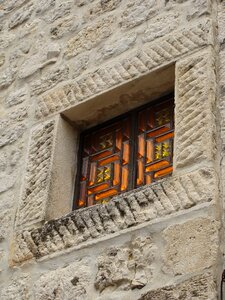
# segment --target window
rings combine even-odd
[[[149,184],[171,174],[173,169],[172,165],[173,151],[174,121],[174,107],[173,96],[170,96],[134,110],[111,121],[86,131],[81,134],[80,147],[80,166],[77,178],[77,193],[75,196],[75,209],[93,205],[99,203],[107,203],[112,197],[116,195],[144,185]]]

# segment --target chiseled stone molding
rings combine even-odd
[[[136,225],[153,220],[157,218],[175,213],[200,204],[200,203],[213,201],[217,196],[217,178],[213,169],[204,168],[188,174],[166,178],[161,181],[121,195],[112,199],[107,205],[98,205],[75,211],[59,219],[53,220],[46,223],[40,228],[18,232],[14,244],[13,264],[33,258],[39,258],[72,247],[77,246],[81,247],[86,241],[100,238]]]
[[[211,21],[208,20],[191,27],[169,34],[162,38],[157,39],[157,41],[146,44],[143,48],[133,51],[128,57],[108,66],[100,66],[98,69],[83,76],[79,79],[70,83],[67,83],[46,93],[39,97],[36,109],[36,118],[42,118],[54,113],[61,112],[89,98],[132,80],[146,74],[160,66],[176,61],[178,57],[194,51],[212,43],[212,26]]]

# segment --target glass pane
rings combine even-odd
[[[174,132],[173,132],[166,134],[160,137],[156,138],[156,142],[161,142],[174,137]]]
[[[154,178],[159,178],[165,176],[169,174],[173,171],[173,167],[171,166],[167,168],[156,172],[154,175]]]
[[[93,161],[98,160],[105,157],[113,154],[113,152],[108,150],[109,151],[104,151],[100,153],[93,156],[92,156],[91,160]]]
[[[129,151],[130,145],[129,147],[129,142],[124,142],[123,147],[123,165],[127,164],[129,161]]]
[[[144,157],[145,149],[145,144],[144,133],[143,135],[139,135],[138,138],[138,157],[140,158]]]
[[[88,194],[90,195],[97,192],[101,191],[109,187],[109,184],[108,183],[104,183],[104,184],[99,185],[95,187],[88,189]]]
[[[116,189],[112,189],[107,191],[97,194],[95,197],[96,202],[97,201],[104,198],[115,195],[117,194],[117,190]]]
[[[113,185],[118,185],[120,181],[120,164],[119,162],[115,162],[114,165],[114,174]]]
[[[150,172],[164,167],[170,164],[169,163],[169,162],[165,160],[163,160],[159,162],[149,166],[147,166],[145,170],[147,171],[145,172]]]
[[[141,185],[144,184],[144,164],[142,160],[140,158],[137,163],[137,185]]]
[[[120,159],[121,158],[117,155],[113,155],[115,156],[112,156],[103,160],[99,161],[99,165],[102,166],[109,163],[113,162]]]
[[[116,150],[119,151],[121,150],[122,144],[122,131],[121,128],[118,132],[117,130],[116,137]]]
[[[151,163],[153,160],[153,141],[151,140],[147,140],[147,146],[146,161],[147,163]]]
[[[96,176],[96,163],[91,163],[90,171],[89,182],[88,184],[89,186],[94,185]]]
[[[122,178],[121,187],[121,191],[123,191],[127,190],[128,184],[128,170],[127,166],[124,166],[122,169]]]
[[[148,134],[147,132],[147,137],[154,137],[164,133],[168,131],[169,129],[169,127],[165,127],[165,126],[161,128],[150,132]]]

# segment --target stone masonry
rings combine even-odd
[[[224,268],[224,219],[225,159],[225,1],[204,0],[1,0],[0,5],[0,240],[0,300],[138,300],[179,300],[219,300],[221,275]],[[78,137],[81,130],[109,119],[174,91],[175,107],[174,169],[172,176],[115,197],[107,205],[99,205],[72,211],[72,205],[77,164]]]

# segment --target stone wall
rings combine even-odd
[[[158,299],[219,299],[219,287],[223,265],[223,211],[224,169],[225,63],[225,3],[211,0],[66,0],[3,0],[0,4],[0,246],[0,299],[32,300],[109,299]],[[93,207],[72,212],[72,201],[76,168],[77,138],[79,131],[168,93],[175,89],[175,125],[174,172],[172,176],[157,183],[116,197],[106,205]]]

